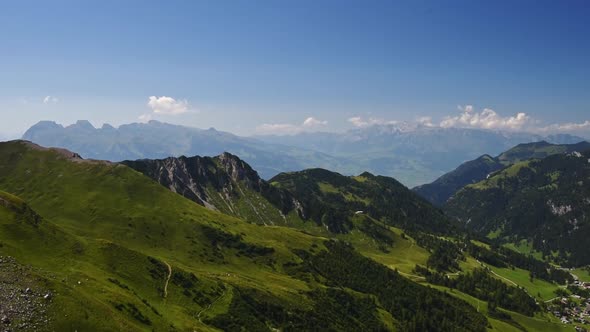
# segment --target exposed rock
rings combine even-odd
[[[191,200],[212,210],[216,210],[247,219],[251,222],[265,224],[269,221],[259,209],[265,207],[256,202],[246,201],[252,213],[241,213],[238,209],[237,204],[238,200],[247,196],[247,191],[254,192],[261,196],[283,215],[295,210],[304,219],[306,214],[301,203],[296,200],[288,191],[272,186],[266,181],[260,178],[257,172],[245,162],[236,156],[226,152],[216,157],[202,157],[198,156],[190,157],[169,158],[156,160],[149,160],[125,161],[121,163],[140,172],[173,191]]]
[[[8,331],[38,331],[47,330],[49,319],[47,315],[47,309],[51,302],[51,298],[44,300],[43,294],[48,294],[48,290],[42,290],[35,281],[37,277],[32,277],[31,268],[20,264],[12,257],[0,257],[0,323],[6,327]]]

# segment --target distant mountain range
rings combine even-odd
[[[246,160],[256,168],[264,178],[269,178],[283,171],[299,170],[310,167],[327,167],[332,165],[342,168],[348,163],[325,154],[307,149],[272,144],[251,138],[241,137],[211,128],[206,130],[152,121],[145,123],[133,123],[115,128],[107,124],[95,129],[90,122],[82,120],[74,124],[66,127],[50,121],[41,121],[25,132],[22,138],[44,146],[65,148],[79,153],[85,158],[116,161],[140,159],[144,158],[157,159],[172,157],[201,155],[206,156],[214,156],[228,151]]]
[[[61,147],[76,151],[86,158],[105,159],[113,161],[132,160],[145,158],[156,159],[193,155],[212,156],[227,152],[237,155],[258,170],[262,178],[267,179],[281,172],[296,171],[308,168],[327,168],[346,175],[359,174],[366,171],[376,174],[394,177],[409,187],[430,182],[464,162],[486,153],[494,155],[518,144],[544,140],[554,143],[576,143],[584,139],[569,135],[542,136],[526,133],[510,133],[471,129],[447,128],[435,128],[422,126],[382,125],[350,130],[343,133],[303,133],[292,136],[272,136],[242,137],[212,129],[199,129],[153,121],[143,124],[134,123],[115,128],[106,124],[100,128],[95,128],[87,121],[79,121],[75,124],[65,127],[54,122],[44,121],[32,126],[22,138],[44,146]]]
[[[296,147],[312,149],[335,157],[352,159],[364,171],[394,177],[409,187],[430,182],[464,162],[485,154],[496,155],[518,144],[545,140],[557,144],[570,144],[580,142],[583,138],[570,135],[553,135],[545,136],[527,133],[504,132],[474,129],[430,127],[418,125],[400,124],[380,125],[350,130],[343,133],[303,133],[292,136],[266,136],[256,137],[262,140]]]

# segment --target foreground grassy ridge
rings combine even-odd
[[[124,328],[117,323],[130,321],[136,310],[127,303],[132,303],[155,326],[163,327],[174,321],[176,328],[185,329],[202,326],[194,316],[212,303],[206,301],[208,296],[215,300],[220,288],[216,286],[219,281],[225,288],[238,287],[261,288],[280,297],[285,306],[293,305],[305,309],[305,302],[299,292],[309,290],[305,283],[280,272],[282,264],[298,258],[291,253],[291,249],[309,250],[313,244],[319,251],[323,240],[289,229],[261,228],[218,213],[211,212],[170,192],[127,167],[88,162],[70,161],[51,151],[34,151],[20,142],[2,146],[0,187],[24,197],[35,210],[44,216],[44,222],[37,228],[14,222],[16,217],[3,216],[2,241],[2,252],[13,255],[26,263],[41,267],[56,275],[56,280],[65,280],[76,292],[72,299],[87,296],[88,312],[118,314],[121,319],[112,321],[99,319],[90,324],[93,328],[116,329]],[[203,233],[204,226],[220,229],[229,234],[240,235],[240,241],[258,248],[275,248],[269,257],[248,254],[248,245],[242,254],[239,249],[225,248],[220,242],[215,247]],[[190,305],[185,303],[184,288],[174,284],[174,274],[168,286],[168,296],[164,299],[162,294],[167,272],[164,264],[171,265],[173,272],[192,273],[200,280],[195,290],[203,301],[202,305],[189,299]],[[77,301],[72,300],[70,305],[60,306],[73,312]],[[128,329],[148,328],[140,322]],[[144,298],[155,310],[143,304]],[[73,320],[71,315],[62,322],[69,322]]]
[[[50,329],[63,330],[215,330],[214,326],[231,330],[246,322],[260,330],[272,328],[310,330],[316,322],[329,330],[353,324],[360,330],[394,329],[398,324],[396,315],[402,313],[382,306],[372,295],[340,287],[322,278],[317,279],[295,273],[292,267],[303,263],[301,253],[313,256],[325,251],[325,238],[278,226],[263,227],[208,210],[175,194],[127,167],[108,163],[83,161],[54,151],[39,149],[20,142],[0,144],[0,188],[19,196],[43,218],[38,224],[20,222],[21,215],[4,207],[0,231],[1,253],[14,256],[23,263],[38,267],[53,282],[59,306],[55,306]],[[415,284],[420,293],[436,299],[443,295]],[[458,313],[474,310],[458,302],[453,302]],[[446,324],[458,323],[458,316],[447,319]],[[356,308],[352,315],[345,313],[351,308]]]

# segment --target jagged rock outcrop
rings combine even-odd
[[[226,152],[216,157],[170,157],[165,159],[126,161],[120,162],[140,172],[173,191],[208,208],[243,218],[251,222],[267,224],[275,224],[291,212],[295,212],[299,217],[304,218],[306,214],[301,205],[288,191],[272,186],[267,182],[259,177],[258,173],[243,160]],[[271,208],[275,213],[268,213]]]

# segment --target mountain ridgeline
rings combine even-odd
[[[64,148],[78,153],[85,158],[115,161],[131,160],[144,158],[161,159],[171,156],[218,155],[226,151],[242,156],[250,162],[264,178],[269,178],[281,172],[311,167],[326,167],[330,165],[338,167],[346,167],[340,160],[326,154],[303,148],[299,148],[264,142],[259,140],[235,135],[212,128],[200,129],[160,122],[152,120],[147,123],[135,123],[118,126],[118,128],[105,124],[100,128],[95,128],[89,121],[81,120],[66,127],[51,121],[41,121],[27,130],[21,138],[43,146]]]
[[[225,153],[216,157],[189,157],[169,158],[161,160],[146,160],[126,161],[122,163],[140,172],[173,191],[211,209],[217,210],[255,223],[269,225],[288,225],[296,227],[302,223],[311,222],[326,228],[333,233],[347,233],[356,227],[353,221],[355,215],[368,215],[372,220],[388,225],[411,229],[417,229],[440,233],[452,231],[450,221],[437,209],[433,207],[393,178],[373,175],[367,172],[357,176],[344,176],[338,173],[322,169],[311,169],[299,172],[282,173],[274,177],[268,182],[260,178],[256,172],[246,163],[233,154]]]
[[[457,167],[461,162],[474,159],[484,154],[496,155],[518,144],[545,140],[555,144],[570,144],[580,142],[583,138],[565,134],[543,136],[529,133],[507,132],[467,128],[442,128],[402,122],[395,124],[374,125],[361,128],[355,128],[342,133],[302,133],[292,136],[260,136],[256,138],[264,141],[314,150],[336,157],[341,158],[354,165],[354,169],[341,169],[337,166],[330,166],[329,169],[345,174],[358,174],[364,171],[395,178],[409,187],[431,182],[441,175]]]
[[[459,128],[445,128],[406,124],[377,125],[349,130],[342,133],[320,133],[307,132],[292,136],[268,136],[242,137],[213,129],[200,129],[154,121],[121,125],[116,128],[107,124],[97,129],[88,121],[82,120],[66,127],[51,121],[41,121],[26,131],[22,138],[43,146],[64,148],[79,153],[82,157],[114,161],[142,159],[161,159],[173,156],[212,156],[227,152],[237,155],[255,168],[264,180],[283,172],[297,171],[310,168],[326,168],[346,175],[359,174],[365,171],[395,178],[409,187],[430,182],[456,167],[460,162],[473,159],[485,153],[494,155],[518,144],[543,140],[558,144],[576,143],[584,139],[570,135],[557,135],[543,136],[527,133],[499,132],[487,130]]]
[[[539,142],[520,144],[502,153],[495,157],[485,154],[474,160],[469,161],[462,164],[454,170],[442,176],[431,183],[423,185],[413,188],[413,191],[437,206],[443,206],[448,199],[459,190],[465,186],[471,184],[484,180],[493,173],[517,162],[532,159],[541,159],[551,155],[585,150],[590,149],[590,143],[584,141],[574,144],[552,144],[545,141]]]
[[[140,172],[173,191],[208,208],[241,218],[250,222],[268,225],[285,224],[287,217],[293,211],[297,217],[304,218],[306,214],[301,205],[288,191],[272,186],[267,182],[259,177],[258,173],[245,162],[236,156],[226,152],[216,157],[172,157],[164,159],[154,160],[145,159],[133,161],[123,161],[122,163]]]
[[[301,172],[283,173],[273,177],[270,181],[272,185],[289,191],[299,200],[311,219],[328,227],[331,231],[343,233],[348,232],[353,226],[351,216],[358,214],[365,214],[384,224],[410,229],[426,230],[431,232],[442,233],[450,232],[453,227],[449,221],[440,210],[435,208],[396,180],[392,178],[381,176],[376,176],[366,172],[356,176],[344,176],[340,174],[322,169],[310,169]]]

